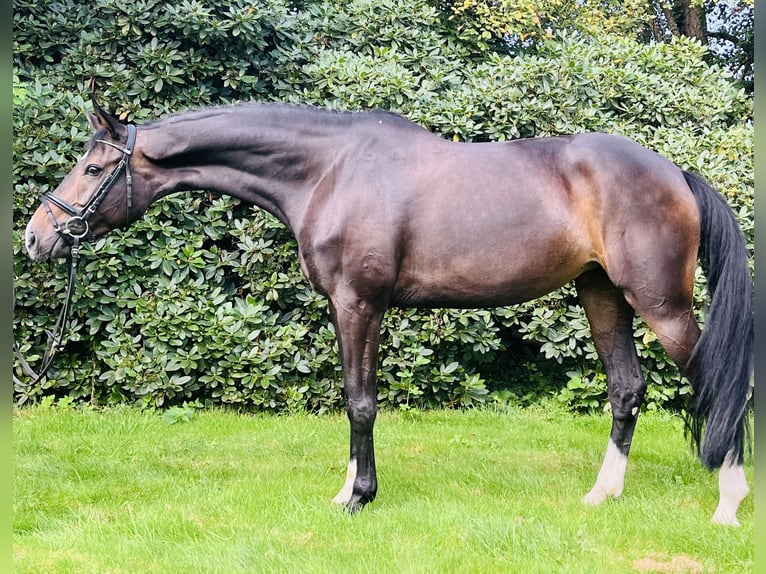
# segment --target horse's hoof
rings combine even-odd
[[[741,526],[735,514],[728,513],[719,511],[716,511],[711,520],[712,523],[717,525],[735,527]]]
[[[582,498],[582,502],[588,505],[597,506],[601,504],[608,497],[604,491],[600,490],[593,489],[587,494]]]

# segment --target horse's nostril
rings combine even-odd
[[[35,233],[31,230],[27,229],[25,236],[25,241],[28,253],[31,254],[35,246],[37,241]]]

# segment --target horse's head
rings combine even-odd
[[[36,210],[26,228],[25,241],[28,254],[34,260],[44,260],[68,256],[72,246],[77,241],[98,237],[115,228],[126,226],[142,214],[148,205],[146,201],[145,182],[133,177],[136,134],[135,126],[126,126],[100,108],[94,99],[94,114],[87,114],[95,133],[84,156],[64,179],[55,191],[42,195],[41,206]]]

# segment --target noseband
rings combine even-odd
[[[122,152],[123,156],[120,161],[110,174],[102,181],[95,193],[80,211],[69,203],[49,192],[44,194],[41,198],[41,203],[47,214],[55,231],[75,250],[79,249],[79,242],[89,236],[89,227],[88,220],[97,210],[124,170],[126,178],[126,202],[127,206],[126,225],[129,221],[132,204],[132,176],[130,170],[130,158],[133,152],[136,135],[136,127],[132,124],[127,126],[128,135],[126,146],[122,147],[114,143],[100,139],[96,141],[110,146]],[[71,216],[62,225],[57,222],[51,210],[49,203],[53,204]]]
[[[22,390],[36,384],[45,374],[52,363],[56,351],[60,348],[67,321],[68,312],[74,291],[76,272],[78,267],[80,243],[91,236],[88,222],[121,175],[124,169],[126,180],[126,202],[127,206],[126,225],[130,220],[130,210],[132,206],[132,177],[130,169],[130,158],[133,152],[136,136],[136,125],[127,125],[128,135],[125,147],[100,139],[96,141],[110,146],[122,152],[123,156],[115,168],[101,183],[95,193],[81,210],[50,193],[43,194],[41,202],[55,230],[71,247],[69,278],[64,304],[52,332],[47,329],[48,341],[42,360],[42,365],[39,372],[35,372],[22,354],[14,337],[14,348],[23,372],[33,380],[26,383],[19,380],[14,373],[13,378],[16,387]],[[62,225],[57,222],[50,207],[51,203],[71,216]],[[24,403],[26,395],[18,403]]]

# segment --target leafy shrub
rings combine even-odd
[[[347,109],[390,108],[448,138],[483,141],[594,130],[622,133],[712,180],[730,201],[753,247],[753,132],[750,124],[751,102],[716,69],[703,63],[703,47],[688,40],[646,47],[626,38],[565,35],[539,42],[535,53],[511,58],[457,36],[442,13],[425,0],[267,1],[255,4],[238,0],[120,3],[110,0],[87,3],[20,0],[14,4],[14,203],[15,335],[33,362],[58,311],[67,278],[64,266],[30,263],[23,251],[23,227],[43,191],[55,189],[91,136],[83,116],[88,79],[95,76],[101,97],[127,121],[141,121],[193,107],[253,99],[291,101]],[[297,267],[295,241],[272,216],[234,200],[200,191],[162,199],[128,230],[114,232],[85,249],[66,350],[58,356],[48,378],[22,393],[34,397],[54,395],[99,403],[137,402],[155,406],[214,403],[267,411],[330,410],[342,404],[340,364],[325,300],[309,290]],[[579,410],[605,406],[605,381],[572,285],[536,301],[513,307],[488,310],[390,310],[383,324],[378,397],[383,404],[408,406],[471,405],[488,401],[526,403],[547,397]],[[689,390],[651,332],[636,319],[636,344],[650,383],[647,399],[648,408],[677,407]],[[705,284],[700,275],[697,299],[701,319]]]

